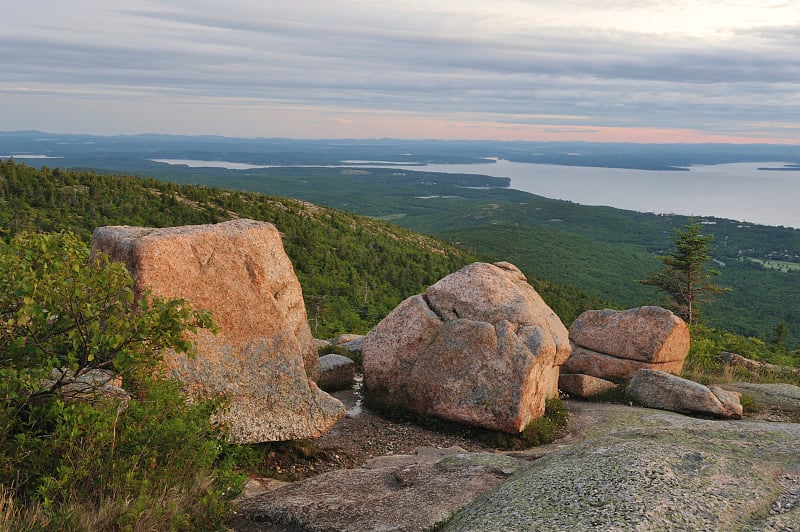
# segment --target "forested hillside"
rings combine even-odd
[[[284,236],[284,246],[295,267],[304,291],[309,319],[316,337],[326,337],[345,332],[365,333],[401,301],[468,263],[479,259],[478,255],[458,246],[412,232],[384,222],[294,200],[196,185],[182,185],[138,177],[101,175],[95,172],[38,169],[8,161],[0,164],[0,226],[8,235],[27,230],[44,231],[73,230],[87,241],[96,227],[106,225],[169,226],[217,222],[242,216],[274,223]],[[565,321],[570,322],[582,310],[607,306],[607,302],[567,287],[531,278],[531,282]]]
[[[276,168],[236,170],[148,164],[146,172],[164,180],[224,187],[296,198],[381,219],[464,246],[476,253],[486,253],[516,263],[527,275],[576,288],[627,308],[661,301],[653,289],[636,282],[660,264],[655,257],[669,248],[673,230],[686,224],[688,217],[676,215],[665,216],[606,207],[588,206],[543,197],[511,189],[475,187],[475,176],[369,168]],[[707,309],[706,315],[711,325],[770,342],[777,328],[787,327],[789,345],[800,346],[800,229],[763,226],[710,217],[699,220],[713,236],[713,266],[722,272],[719,283],[732,288]],[[136,167],[144,171],[140,160]]]

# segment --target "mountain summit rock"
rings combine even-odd
[[[639,369],[654,369],[676,374],[681,372],[690,344],[690,333],[687,325],[682,319],[666,309],[654,305],[624,310],[590,310],[583,313],[574,321],[569,331],[572,353],[562,368],[565,373],[586,374],[605,379],[631,379]]]
[[[521,432],[529,422],[543,415],[546,399],[557,396],[559,367],[569,355],[568,332],[556,314],[548,307],[519,270],[509,263],[473,263],[431,285],[425,293],[407,298],[369,333],[362,343],[362,351],[365,385],[377,400],[455,421],[513,433]]]
[[[232,440],[243,443],[311,438],[321,435],[345,413],[343,405],[317,387],[311,378],[319,373],[319,362],[306,315],[301,288],[291,263],[284,251],[280,234],[272,224],[246,219],[239,219],[218,224],[175,227],[162,229],[122,226],[109,226],[96,229],[92,240],[92,254],[107,254],[111,260],[125,263],[134,278],[136,292],[150,290],[154,296],[185,299],[194,307],[209,310],[220,329],[219,335],[203,329],[196,333],[197,357],[189,358],[182,354],[167,354],[165,360],[173,375],[184,383],[187,390],[195,397],[225,397],[228,401],[217,419],[226,427]]]

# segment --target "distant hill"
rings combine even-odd
[[[606,207],[585,206],[508,189],[507,179],[475,175],[442,174],[387,168],[370,168],[368,161],[401,162],[405,164],[480,162],[486,157],[500,157],[515,161],[653,169],[664,169],[689,165],[771,160],[800,163],[800,147],[788,145],[672,145],[458,141],[246,139],[157,135],[106,137],[25,132],[0,133],[0,155],[18,153],[48,156],[54,159],[27,159],[31,165],[43,164],[65,168],[93,168],[99,172],[152,176],[165,181],[295,198],[379,219],[463,245],[475,253],[513,261],[530,277],[576,287],[598,299],[628,307],[660,301],[656,292],[635,282],[660,265],[654,256],[670,248],[669,236],[687,221],[687,217],[646,214]],[[786,324],[790,346],[800,345],[800,229],[755,225],[706,216],[707,232],[715,234],[714,266],[722,272],[719,282],[733,288],[706,311],[710,324],[769,342],[775,339],[774,331]],[[236,170],[169,165],[153,161],[160,158],[230,161],[271,167]],[[572,315],[563,303],[563,317]],[[345,169],[331,165],[353,164]]]
[[[26,230],[52,231],[72,230],[88,240],[96,227],[107,225],[130,225],[158,227],[217,222],[238,217],[245,217],[272,222],[282,232],[285,248],[294,265],[303,289],[312,330],[317,337],[328,337],[345,332],[365,333],[406,297],[423,291],[426,287],[480,256],[461,247],[380,221],[296,200],[194,185],[182,185],[138,177],[102,175],[91,171],[67,171],[45,168],[39,169],[8,161],[0,163],[0,227],[7,235]],[[532,284],[568,323],[582,310],[607,305],[606,301],[570,288],[531,278]]]
[[[529,276],[576,288],[624,308],[660,302],[655,290],[637,283],[647,272],[661,267],[655,256],[670,249],[670,236],[688,221],[686,216],[648,214],[614,208],[582,205],[501,187],[485,188],[473,186],[475,176],[367,168],[312,168],[298,167],[240,170],[162,166],[148,170],[160,179],[253,191],[296,198],[384,220],[467,247],[475,253],[486,254],[516,263]],[[706,310],[707,317],[713,325],[741,334],[771,340],[774,329],[784,323],[789,331],[788,344],[800,347],[800,234],[798,229],[749,224],[705,216],[706,232],[714,234],[714,267],[721,271],[720,283],[733,288]]]

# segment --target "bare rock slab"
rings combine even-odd
[[[627,391],[636,401],[644,406],[683,413],[712,415],[720,418],[741,419],[743,411],[738,394],[726,391],[716,386],[707,387],[701,384],[668,373],[655,370],[644,369],[637,372],[628,385]]]
[[[568,332],[556,314],[548,307],[515,266],[507,263],[473,263],[433,284],[423,295],[413,296],[404,301],[368,334],[362,345],[365,386],[376,399],[451,420],[513,433],[520,432],[530,421],[544,415],[545,399],[557,396],[559,367],[569,354]]]
[[[602,420],[588,431],[586,439],[538,459],[496,488],[480,496],[450,520],[442,529],[449,532],[594,530],[602,531],[787,531],[800,529],[800,424],[698,419],[669,412],[618,405],[584,404],[573,405]]]
[[[559,387],[560,391],[567,394],[572,397],[583,398],[589,398],[598,394],[615,389],[617,386],[614,382],[584,374],[560,374],[559,379]]]
[[[218,224],[165,228],[161,229],[123,226],[100,227],[93,234],[92,254],[108,254],[111,260],[124,263],[133,276],[137,293],[149,289],[154,296],[185,299],[194,307],[209,310],[221,331],[217,336],[202,329],[194,338],[199,352],[193,360],[175,353],[165,355],[165,361],[175,377],[182,381],[191,394],[199,397],[223,395],[230,399],[227,409],[219,415],[218,421],[226,426],[232,440],[243,443],[308,438],[321,435],[345,412],[341,403],[320,390],[309,377],[315,378],[319,371],[318,357],[306,315],[301,288],[277,230],[271,223],[240,219]]]
[[[373,462],[362,468],[334,471],[287,485],[243,501],[237,510],[238,517],[232,525],[238,530],[266,529],[352,532],[428,530],[470,502],[478,495],[498,485],[526,463],[522,460],[495,453],[467,453],[460,449],[429,449],[419,451],[413,455],[398,455]]]
[[[743,394],[747,394],[751,396],[758,402],[777,409],[791,414],[795,418],[800,417],[800,387],[786,383],[759,383],[738,382],[730,384],[724,385],[726,389]]]
[[[680,374],[690,346],[690,337],[688,327],[684,321],[666,309],[654,306],[645,306],[622,311],[610,310],[592,310],[582,313],[575,321],[568,332],[573,345],[572,354],[565,364],[563,370],[570,373],[582,373],[604,378],[630,379],[639,369],[646,368]]]

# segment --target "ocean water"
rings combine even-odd
[[[357,161],[359,168],[376,167],[450,173],[480,174],[511,178],[510,188],[524,191],[550,198],[566,200],[586,205],[600,205],[645,212],[718,217],[766,225],[800,228],[800,171],[767,171],[757,169],[765,167],[781,168],[785,163],[779,162],[739,163],[692,166],[686,171],[660,171],[519,163],[502,160],[494,160],[485,164],[437,164],[406,166],[378,161]],[[195,161],[162,159],[158,162],[236,169],[257,168],[261,166],[226,161]]]
[[[702,216],[712,216],[766,225],[800,228],[800,171],[766,171],[757,169],[765,167],[781,168],[785,163],[775,162],[745,163],[693,166],[687,171],[657,171],[533,164],[500,160],[494,163],[461,165],[435,164],[404,169],[454,173],[472,173],[511,178],[511,188],[555,199],[567,200],[586,205],[602,205],[643,212],[668,213]]]

